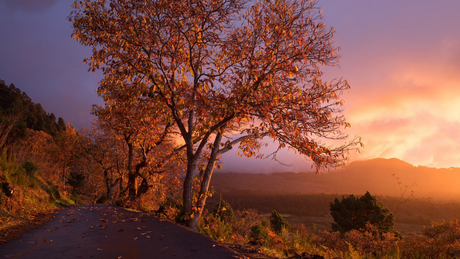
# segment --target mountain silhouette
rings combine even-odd
[[[312,172],[304,173],[284,173],[262,174],[234,173],[217,173],[213,175],[211,184],[217,192],[228,192],[242,190],[247,190],[276,193],[330,193],[362,195],[367,191],[375,195],[381,195],[398,197],[402,195],[409,196],[412,192],[415,197],[428,197],[446,199],[453,199],[460,198],[460,168],[443,168],[439,169],[413,165],[395,158],[387,159],[377,158],[373,159],[353,162],[347,165],[344,169],[340,169],[319,175]]]

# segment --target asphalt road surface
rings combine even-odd
[[[111,205],[86,205],[66,208],[59,212],[53,221],[45,224],[38,229],[33,229],[23,234],[19,239],[13,240],[5,244],[0,244],[0,256],[7,258],[44,258],[48,259],[57,258],[101,258],[105,259],[158,258],[195,258],[199,259],[214,258],[240,258],[237,254],[206,236],[191,231],[186,228],[169,222]]]

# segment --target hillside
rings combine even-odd
[[[55,137],[66,129],[66,124],[63,118],[58,118],[52,113],[47,113],[39,103],[34,103],[30,97],[24,92],[23,92],[13,84],[6,85],[5,81],[0,79],[0,149],[4,145],[6,146],[23,139],[26,135],[26,129],[30,129],[36,131],[42,131],[47,134]]]
[[[291,193],[317,193],[362,194],[368,191],[376,195],[400,196],[405,191],[408,196],[412,190],[415,197],[429,197],[445,199],[455,199],[460,197],[460,168],[440,169],[424,167],[416,167],[397,159],[384,159],[379,158],[370,160],[353,162],[342,169],[318,175],[311,173],[285,173],[263,174],[228,173],[217,173],[213,175],[211,184],[217,192],[228,192],[240,190],[246,190],[284,194]]]
[[[76,160],[84,158],[83,153],[71,152],[82,137],[70,126],[66,126],[64,119],[58,118],[52,113],[47,113],[40,104],[35,104],[27,94],[12,84],[8,86],[0,78],[0,231],[0,243],[28,228],[41,224],[44,220],[49,219],[48,213],[63,205],[68,205],[80,200],[80,190],[82,170],[78,171]],[[90,169],[88,161],[80,162]]]

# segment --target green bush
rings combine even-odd
[[[344,233],[353,230],[365,229],[367,222],[377,227],[381,233],[394,232],[394,221],[393,214],[379,202],[375,196],[372,196],[368,191],[366,194],[359,198],[356,198],[353,194],[347,197],[343,197],[341,201],[336,198],[334,202],[330,202],[330,211],[335,223],[331,226],[333,231],[338,231],[343,234]]]
[[[204,234],[205,234],[219,241],[229,241],[231,240],[231,236],[233,232],[232,224],[225,221],[218,217],[214,217],[212,214],[208,214],[205,218],[203,217],[200,223],[200,231]]]
[[[229,222],[233,220],[234,218],[234,213],[233,209],[229,203],[224,200],[221,199],[219,203],[216,204],[212,212],[214,216],[215,216],[225,222]]]
[[[250,239],[253,241],[260,242],[262,243],[263,241],[268,239],[268,235],[269,235],[268,229],[270,225],[270,222],[267,220],[265,219],[260,222],[257,223],[252,226],[251,225]]]
[[[38,170],[38,166],[34,164],[35,163],[29,161],[25,161],[22,166],[26,172],[26,173],[29,177],[33,177],[35,176],[35,172]]]
[[[271,214],[270,219],[271,228],[277,233],[281,233],[283,229],[290,229],[291,227],[289,222],[284,218],[275,210],[273,210]]]

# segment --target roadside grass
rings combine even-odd
[[[27,224],[32,225],[31,227],[47,219],[49,214],[63,206],[73,205],[75,201],[61,194],[57,185],[50,181],[46,181],[42,179],[38,168],[32,162],[26,162],[22,164],[17,163],[14,159],[3,154],[0,159],[0,183],[2,184],[6,182],[13,186],[14,193],[11,197],[7,197],[4,193],[0,191],[0,242],[5,242],[12,233],[16,233],[18,229],[27,229]]]
[[[233,218],[223,218],[222,215],[208,207],[210,211],[203,216],[200,225],[200,232],[222,242],[229,243],[255,251],[266,256],[265,258],[304,258],[302,254],[317,255],[326,258],[361,259],[371,259],[384,258],[389,259],[412,258],[459,258],[460,252],[460,220],[454,219],[449,221],[433,222],[417,229],[417,233],[412,233],[401,236],[395,233],[381,233],[376,226],[368,224],[365,229],[353,230],[343,234],[331,231],[326,227],[332,219],[327,218],[319,227],[313,223],[318,218],[305,219],[296,215],[275,213],[267,214],[260,214],[255,210],[236,211]],[[279,223],[283,223],[288,218],[292,226],[280,227]],[[309,221],[309,227],[302,223],[293,225],[293,219],[296,223]],[[232,210],[231,206],[227,203],[225,211]]]

